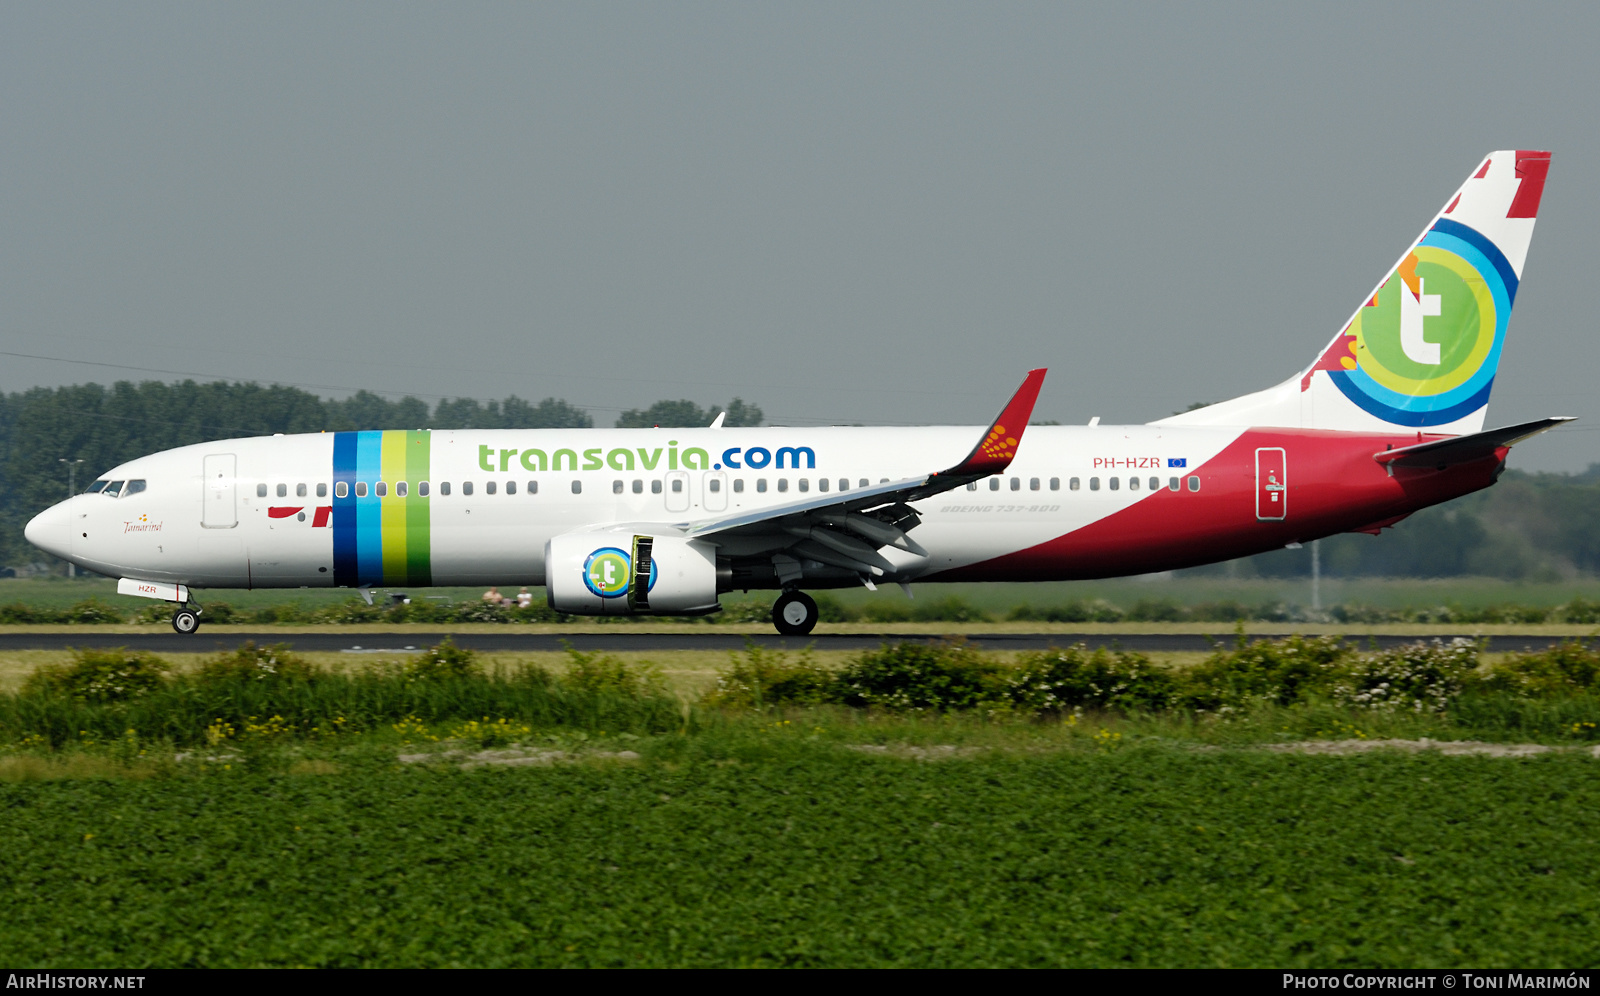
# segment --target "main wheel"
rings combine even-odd
[[[199,615],[194,611],[187,608],[180,608],[175,613],[172,619],[172,627],[177,633],[187,635],[195,633],[200,625]]]
[[[817,624],[820,614],[817,604],[810,596],[800,591],[787,591],[775,602],[772,612],[772,619],[777,630],[780,634],[788,636],[803,636],[809,634]]]

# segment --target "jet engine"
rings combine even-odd
[[[560,534],[547,541],[545,556],[548,605],[558,612],[581,615],[657,614],[699,614],[717,610],[718,576],[716,545],[671,534],[643,534],[630,530],[607,529]]]

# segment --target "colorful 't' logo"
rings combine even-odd
[[[1459,419],[1487,405],[1518,280],[1499,248],[1472,228],[1443,218],[1395,270],[1314,369],[1324,369],[1343,394],[1365,410],[1390,423],[1411,426],[1442,425]]]
[[[631,570],[631,557],[625,552],[616,548],[601,548],[590,554],[584,565],[585,582],[590,591],[602,598],[615,598],[626,594]]]

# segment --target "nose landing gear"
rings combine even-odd
[[[802,591],[790,590],[784,592],[775,602],[772,612],[773,623],[780,634],[788,636],[803,636],[809,634],[817,624],[820,614],[816,602]]]
[[[185,604],[180,606],[173,615],[171,624],[175,632],[184,635],[189,635],[194,633],[199,629],[201,609],[197,606]]]

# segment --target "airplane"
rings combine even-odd
[[[777,588],[772,623],[786,636],[810,633],[820,613],[807,589],[918,583],[1089,579],[1173,570],[1265,552],[1343,532],[1379,533],[1417,510],[1493,485],[1512,444],[1571,420],[1555,417],[1484,431],[1484,419],[1550,162],[1548,152],[1508,150],[1485,157],[1311,364],[1275,387],[1142,425],[1028,426],[1046,371],[1034,369],[988,427],[817,427],[699,428],[331,432],[222,440],[177,448],[125,462],[27,523],[26,538],[42,550],[119,581],[118,592],[173,602],[173,629],[194,634],[203,616],[196,589],[344,587],[371,599],[374,587],[499,584],[544,586],[552,609],[574,615],[695,615],[715,612],[727,591]]]

